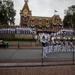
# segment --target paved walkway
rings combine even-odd
[[[48,57],[43,59],[44,62],[43,62],[43,68],[42,65],[42,55],[41,57],[42,50],[39,48],[34,48],[30,49],[26,48],[24,49],[0,49],[0,75],[75,75],[75,65],[73,65],[73,60],[72,62],[73,58],[73,53],[71,52],[64,53],[66,52],[64,52],[60,53],[62,52],[58,53],[60,52],[56,53],[51,53],[47,55]],[[60,64],[60,66],[49,66],[51,65],[55,65],[53,64],[58,64],[58,65]],[[33,65],[41,65],[37,67],[38,66],[32,67],[34,66],[30,67],[27,66],[30,66]],[[63,66],[61,66],[63,64],[67,64]],[[67,65],[68,63],[70,65]],[[44,65],[48,65],[46,66],[44,66]],[[74,56],[75,58],[75,55]]]
[[[31,49],[35,49],[36,48],[41,49],[43,47],[41,46],[9,46],[9,49],[18,48],[20,48],[25,49],[23,48],[27,49],[25,48]]]
[[[59,64],[60,61],[60,64],[65,64],[63,63],[68,64],[73,64],[73,59],[74,61],[75,54],[72,53],[74,52],[65,52],[67,53],[63,52],[59,52],[55,53],[56,52],[52,53],[49,53],[46,58],[42,59],[42,56],[41,53],[42,55],[42,50],[40,48],[36,48],[30,49],[26,48],[28,49],[0,49],[0,66],[10,66],[10,65],[14,66],[18,65],[17,66],[21,65],[19,66],[30,65],[39,65],[37,64],[41,65],[42,63],[42,60],[43,60],[44,63],[43,64],[47,64],[51,65],[55,64]],[[34,61],[35,63],[36,64],[33,63]],[[16,64],[17,63],[19,64]]]
[[[30,49],[28,48],[26,49],[0,49],[0,59],[32,59],[41,58],[42,56],[41,57],[42,51],[42,49],[34,48]],[[52,52],[54,53],[50,53],[46,56],[49,56],[46,58],[72,58],[73,56],[73,52]],[[74,56],[75,56],[75,55],[74,54]]]
[[[75,66],[51,66],[49,67],[23,67],[9,68],[0,68],[0,75],[75,75]]]

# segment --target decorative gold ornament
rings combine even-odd
[[[26,8],[23,12],[24,15],[27,15],[28,14],[28,10]]]

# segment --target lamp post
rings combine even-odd
[[[73,66],[74,64],[74,46],[72,44],[73,54]],[[71,21],[72,29],[73,31],[73,23],[71,18]],[[74,39],[71,40],[74,41]]]
[[[74,64],[74,44],[72,48],[73,48],[73,66]],[[72,29],[73,31],[73,24],[71,19]],[[74,40],[75,39],[71,40],[74,41]],[[72,33],[72,35],[73,35],[73,34]]]
[[[74,64],[74,46],[73,48],[73,66]]]

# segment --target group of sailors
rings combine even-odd
[[[51,38],[51,36],[47,33],[40,33],[39,36],[40,41],[42,44],[42,54],[43,58],[48,56],[46,55],[53,52],[71,52],[75,51],[75,42],[74,41],[66,40],[61,40],[53,38]]]
[[[16,34],[14,33],[21,34],[32,34],[32,29],[30,28],[1,28],[0,30],[0,34]]]
[[[57,32],[53,34],[55,36],[60,34],[63,35],[71,35],[75,34],[75,31],[72,29],[63,29],[61,30],[60,30]]]

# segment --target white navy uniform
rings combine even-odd
[[[43,46],[43,59],[44,57],[47,57],[46,53],[47,54],[47,46],[46,46],[46,40],[44,35],[44,39],[42,38],[42,46]],[[43,36],[42,36],[43,37]]]
[[[54,48],[54,52],[57,52],[57,46],[56,39],[53,43]]]
[[[52,52],[56,51],[55,50],[55,46],[56,44],[53,37],[52,42],[52,49],[53,47]]]
[[[71,49],[70,40],[69,42],[68,40],[68,50],[70,53]]]
[[[70,48],[73,53],[73,42],[70,41]]]
[[[62,52],[66,51],[65,50],[65,43],[66,42],[62,41]]]
[[[49,45],[50,35],[49,34],[45,34],[46,40],[46,47],[47,49],[46,50],[48,55],[49,51]]]
[[[52,41],[50,41],[49,49],[49,53],[52,53],[53,48]]]
[[[63,51],[63,42],[61,40],[61,51]]]
[[[59,40],[57,40],[57,51],[61,51],[61,44]]]
[[[46,53],[47,55],[47,50],[46,41],[47,43],[46,39],[46,35],[43,33],[44,34],[40,34],[39,37],[41,44],[42,42],[42,46],[43,52],[42,51],[43,55],[42,53],[44,59],[44,57],[47,57]]]
[[[68,45],[68,41],[65,41],[65,48],[66,52],[67,52],[69,48]]]

